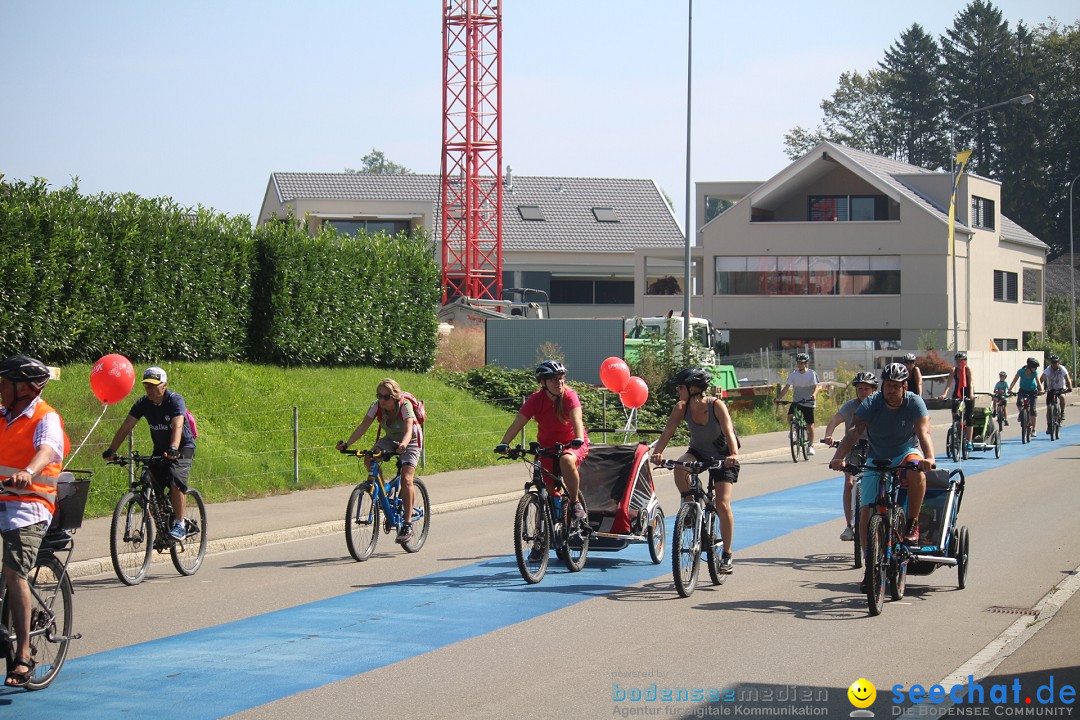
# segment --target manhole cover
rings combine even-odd
[[[1036,616],[1039,612],[1031,608],[1026,608],[1002,606],[992,606],[985,609],[988,612],[1002,614],[1014,614]]]

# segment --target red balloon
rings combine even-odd
[[[625,387],[620,394],[620,398],[624,406],[631,409],[639,408],[647,401],[649,393],[648,387],[645,381],[641,377],[634,376],[630,377]]]
[[[599,374],[603,385],[609,390],[616,393],[621,393],[625,387],[630,377],[630,371],[628,366],[623,359],[616,357],[609,357],[602,363]]]
[[[134,371],[131,363],[124,355],[114,354],[109,354],[98,360],[94,365],[90,374],[90,385],[95,396],[103,403],[112,404],[121,400],[129,394],[134,384]]]

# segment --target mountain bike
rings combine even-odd
[[[580,571],[586,563],[592,530],[588,522],[588,512],[583,495],[579,494],[578,500],[585,509],[585,518],[573,518],[573,502],[567,501],[567,492],[559,466],[559,459],[567,445],[559,443],[545,449],[533,441],[528,448],[519,445],[507,448],[504,458],[511,460],[523,459],[529,471],[529,478],[515,512],[514,531],[514,545],[518,569],[523,579],[530,584],[540,583],[547,571],[550,549],[554,548],[557,556],[571,573]],[[553,473],[544,469],[540,461],[542,457],[552,458]],[[548,482],[554,488],[549,492]]]
[[[24,687],[29,690],[44,689],[56,678],[67,657],[70,641],[81,638],[81,634],[73,633],[73,589],[67,570],[74,547],[74,533],[81,525],[92,473],[88,471],[66,471],[58,476],[57,509],[50,527],[43,538],[34,567],[27,578],[30,588],[30,659],[33,663],[30,680]],[[0,583],[0,648],[8,673],[16,666],[16,638],[11,622],[11,611],[6,598],[6,584]]]
[[[707,486],[703,489],[698,473],[722,466],[723,459],[708,462],[694,461],[664,460],[661,466],[670,469],[681,467],[690,472],[690,489],[684,495],[684,501],[676,517],[672,540],[672,568],[675,587],[681,597],[689,597],[695,590],[699,573],[699,561],[703,551],[706,556],[706,562],[712,582],[716,585],[723,585],[728,575],[719,571],[724,547],[720,531],[720,523],[715,501],[715,484],[711,474]]]
[[[860,497],[862,473],[853,473],[853,483],[850,504],[854,532],[853,543],[853,561],[855,570],[863,567],[863,554],[862,541],[859,530]],[[851,465],[860,466],[865,463],[868,451],[868,442],[864,439],[859,439],[848,457]],[[834,449],[840,446],[840,441],[834,441],[829,447]]]
[[[1058,399],[1067,392],[1063,389],[1048,389],[1046,392],[1047,397],[1048,429],[1048,433],[1052,441],[1059,439],[1062,418],[1060,405]]]
[[[1020,408],[1018,414],[1018,422],[1020,429],[1022,445],[1030,442],[1035,431],[1036,415],[1034,407],[1034,399],[1041,393],[1021,391],[1017,395]]]
[[[380,524],[384,533],[400,532],[405,520],[404,506],[400,494],[401,486],[400,459],[397,460],[397,472],[391,481],[386,481],[381,465],[398,454],[377,449],[371,450],[340,450],[342,454],[357,457],[360,461],[361,472],[365,472],[363,460],[367,459],[371,463],[366,479],[354,488],[347,503],[346,516],[346,543],[350,553],[356,561],[361,562],[369,558],[373,552],[377,542]],[[413,478],[412,538],[401,545],[408,554],[418,552],[424,545],[430,529],[430,499],[425,483],[419,478]]]
[[[991,394],[992,398],[992,411],[993,417],[997,424],[998,435],[1001,434],[1006,421],[1006,412],[1007,398],[1012,394],[1008,393],[1003,395],[995,394]]]
[[[955,463],[963,459],[968,459],[969,453],[965,439],[966,424],[964,415],[967,402],[974,402],[973,399],[953,399],[954,406],[952,410],[952,423],[947,433],[947,454]]]
[[[808,428],[802,414],[797,407],[792,407],[789,431],[789,441],[792,461],[798,463],[800,453],[805,461],[809,456]],[[798,406],[798,402],[778,400],[776,404]]]
[[[170,553],[174,567],[181,575],[189,576],[198,571],[204,559],[207,545],[207,516],[205,502],[197,490],[189,488],[186,494],[186,506],[184,519],[185,537],[181,539],[173,538],[170,532],[173,522],[173,509],[167,486],[156,480],[151,468],[162,467],[177,462],[164,456],[145,456],[134,453],[129,457],[116,455],[107,463],[125,467],[133,464],[137,470],[129,477],[129,490],[119,499],[112,516],[110,535],[110,554],[115,574],[125,584],[131,586],[142,582],[150,565],[153,551]]]

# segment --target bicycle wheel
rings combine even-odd
[[[808,429],[806,425],[800,422],[799,429],[799,445],[801,452],[804,461],[808,461],[809,456],[809,452]]]
[[[1048,426],[1050,439],[1053,441],[1058,439],[1059,435],[1059,424],[1058,417],[1060,410],[1055,400],[1047,407],[1048,417]]]
[[[1000,459],[1002,438],[1000,430],[992,426],[992,431],[995,457]]]
[[[661,507],[657,505],[653,514],[646,532],[648,543],[650,556],[654,564],[661,564],[665,556],[666,544],[666,537],[665,516]]]
[[[675,587],[681,597],[689,597],[695,589],[699,570],[698,565],[701,553],[700,526],[698,506],[692,503],[686,503],[681,505],[675,521],[672,542],[672,565]]]
[[[884,603],[887,570],[885,556],[887,538],[884,517],[876,513],[869,518],[866,537],[867,546],[866,567],[867,588],[866,593],[870,615],[875,617],[881,613]]]
[[[370,482],[365,482],[356,486],[351,493],[347,506],[345,531],[348,550],[354,559],[360,563],[370,557],[377,543],[380,520],[380,508],[374,497],[374,489]]]
[[[703,534],[702,541],[705,547],[706,557],[709,574],[713,584],[718,586],[724,584],[728,576],[719,572],[724,546],[720,530],[719,516],[715,513],[706,511],[706,529]]]
[[[200,568],[205,556],[207,541],[207,518],[205,504],[198,490],[189,490],[186,497],[184,521],[186,535],[183,540],[173,543],[169,549],[174,566],[181,575],[188,576],[193,575]]]
[[[588,553],[591,534],[587,517],[588,510],[583,496],[579,495],[579,500],[587,513],[584,519],[573,519],[573,507],[567,507],[566,512],[568,520],[566,526],[564,551],[559,555],[570,572],[579,572],[585,565]]]
[[[146,496],[129,491],[120,499],[114,511],[111,523],[110,540],[110,554],[114,570],[119,579],[126,585],[135,585],[142,581],[150,565],[154,539],[153,522],[147,510]]]
[[[956,547],[956,553],[958,577],[958,585],[960,589],[965,589],[967,585],[967,577],[969,568],[970,552],[970,535],[967,526],[962,526],[959,531],[958,539]]]
[[[852,519],[854,534],[853,542],[854,566],[857,570],[863,567],[862,543],[859,530],[859,521],[860,503],[859,498],[860,486],[860,482],[857,478],[852,489]]]
[[[413,503],[413,511],[411,521],[413,525],[413,538],[402,546],[407,553],[414,553],[420,550],[426,541],[430,526],[430,502],[426,485],[418,478],[414,478],[413,483],[414,492]]]
[[[518,569],[524,580],[531,584],[540,583],[546,572],[549,558],[550,544],[549,522],[543,502],[536,493],[525,493],[520,500],[515,513],[514,534],[514,543]]]
[[[947,430],[947,437],[946,441],[947,455],[954,462],[959,460],[959,456],[957,442],[957,432],[956,425],[955,423]]]
[[[1030,439],[1031,433],[1029,411],[1024,407],[1019,413],[1017,418],[1021,435],[1021,440],[1022,444],[1028,443]]]
[[[903,598],[906,588],[907,562],[900,559],[900,547],[902,543],[902,537],[907,523],[906,514],[902,508],[894,508],[892,518],[889,524],[892,530],[893,537],[892,541],[893,551],[892,556],[888,562],[888,587],[890,598],[896,602]]]
[[[795,422],[793,420],[789,428],[789,440],[791,455],[793,462],[797,463],[798,461],[799,450],[798,445],[798,430]]]
[[[33,570],[28,579],[31,587],[30,654],[37,663],[26,689],[36,690],[45,688],[55,679],[66,659],[72,634],[73,608],[73,591],[63,565],[53,554],[49,553],[39,557]],[[13,639],[9,656],[13,655],[15,649]],[[9,660],[8,670],[13,660]]]

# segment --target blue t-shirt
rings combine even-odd
[[[879,391],[867,397],[856,411],[855,415],[866,420],[868,425],[870,456],[874,458],[895,458],[906,451],[919,448],[919,442],[915,432],[916,421],[929,415],[923,399],[911,392],[905,392],[904,400],[899,408],[893,409],[886,405],[884,395]]]
[[[174,417],[185,415],[186,405],[183,397],[177,393],[167,389],[160,405],[156,405],[145,395],[137,400],[128,414],[137,419],[146,418],[148,423],[154,447],[153,454],[158,455],[169,449],[172,437],[171,422]],[[182,432],[180,448],[195,448],[195,443],[189,424],[185,421]]]
[[[1019,389],[1021,392],[1034,393],[1038,391],[1038,370],[1028,372],[1026,365],[1018,370],[1017,375],[1019,378]]]

